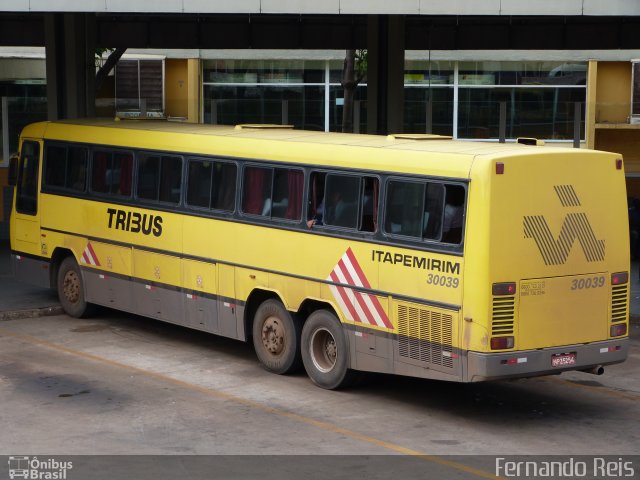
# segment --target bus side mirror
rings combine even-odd
[[[17,184],[18,168],[18,163],[19,157],[16,153],[10,156],[9,164],[8,181],[9,185],[14,186]]]

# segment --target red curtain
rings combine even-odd
[[[289,170],[287,179],[288,181],[288,204],[286,214],[286,219],[296,220],[300,219],[302,203],[303,187],[304,176],[302,172],[298,170]]]
[[[259,215],[262,213],[264,198],[264,186],[266,173],[265,169],[250,167],[245,170],[243,211],[246,213]]]

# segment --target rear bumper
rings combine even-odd
[[[556,374],[564,371],[585,370],[601,365],[608,365],[623,362],[627,357],[629,345],[629,337],[625,337],[618,339],[592,343],[548,348],[537,350],[531,350],[500,353],[488,353],[468,352],[467,359],[467,367],[464,380],[470,382],[543,375]],[[551,367],[551,359],[554,354],[570,353],[575,351],[576,357],[576,365],[556,367]]]

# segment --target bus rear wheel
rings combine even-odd
[[[326,310],[318,310],[309,316],[303,327],[301,341],[302,359],[306,371],[311,380],[320,387],[328,389],[337,389],[344,388],[352,384],[356,377],[356,372],[348,368],[348,345],[340,322],[334,314]]]
[[[57,291],[60,302],[65,312],[69,315],[77,318],[81,318],[89,315],[92,311],[91,305],[85,301],[85,289],[81,271],[77,263],[73,257],[67,257],[62,262],[58,270],[57,281]]]
[[[267,370],[277,374],[285,374],[295,372],[300,366],[300,328],[298,324],[280,301],[271,299],[262,303],[258,308],[254,317],[252,333],[254,347],[259,360]]]

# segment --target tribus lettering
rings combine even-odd
[[[157,215],[143,214],[135,212],[114,209],[108,207],[107,212],[109,216],[108,224],[108,228],[113,228],[118,230],[122,230],[134,233],[142,233],[146,235],[152,234],[158,238],[162,233],[162,226],[163,218]]]
[[[441,272],[443,273],[460,274],[460,263],[410,255],[386,252],[378,250],[372,250],[372,261],[382,263],[388,263],[396,265],[400,265],[411,268],[423,269]]]

